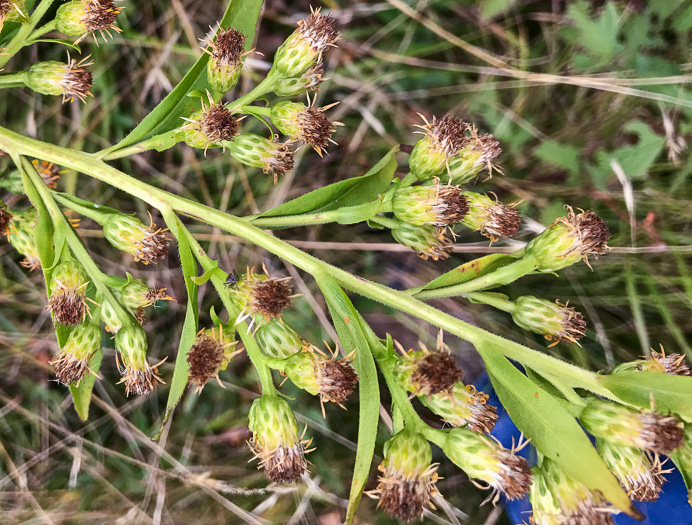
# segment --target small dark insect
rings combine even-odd
[[[240,278],[236,271],[231,271],[231,272],[228,276],[225,282],[225,286],[229,288],[232,287],[232,288],[236,288],[237,284],[240,279]]]

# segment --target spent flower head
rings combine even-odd
[[[238,134],[240,126],[239,120],[235,118],[231,112],[222,102],[214,103],[211,94],[207,92],[208,105],[205,105],[205,99],[201,99],[201,109],[193,114],[190,118],[182,117],[188,123],[181,127],[176,134],[177,139],[183,141],[190,147],[206,150],[211,147],[222,147],[222,142],[231,140]]]
[[[493,163],[502,151],[500,145],[493,135],[487,134],[479,136],[473,126],[469,127],[472,136],[467,139],[459,150],[456,156],[449,160],[449,175],[453,184],[464,184],[472,180],[485,168],[490,174],[494,168],[499,169]]]
[[[494,242],[501,238],[510,237],[517,232],[521,224],[521,215],[513,205],[505,205],[497,200],[481,194],[469,191],[461,191],[468,203],[468,212],[461,221],[463,225],[472,230],[477,231]]]
[[[238,82],[243,65],[242,59],[246,55],[245,48],[246,36],[240,31],[233,28],[227,29],[219,27],[208,46],[202,49],[211,56],[207,64],[207,79],[214,90],[219,93],[225,93],[231,90]]]
[[[270,357],[278,359],[285,359],[301,351],[304,343],[300,336],[289,324],[278,318],[273,318],[266,322],[260,323],[255,332],[255,339],[263,352]]]
[[[262,169],[264,173],[272,175],[276,184],[279,175],[283,175],[294,167],[293,153],[287,143],[282,143],[251,133],[243,133],[236,136],[232,141],[225,143],[234,159],[244,165]]]
[[[189,383],[195,387],[196,392],[201,391],[207,382],[214,377],[218,380],[219,371],[225,370],[233,356],[237,355],[241,351],[234,348],[237,343],[234,339],[235,331],[231,326],[219,325],[215,327],[199,331],[196,341],[191,348],[187,356],[187,360],[189,368]]]
[[[265,267],[263,275],[257,273],[251,267],[238,283],[237,288],[231,291],[243,307],[236,323],[237,324],[249,317],[260,316],[264,321],[280,318],[283,310],[292,304],[291,299],[295,297],[292,293],[292,289],[289,283],[291,277],[281,278],[270,277]]]
[[[77,325],[83,322],[87,314],[86,295],[87,287],[90,281],[82,265],[74,260],[64,260],[53,269],[50,282],[50,295],[46,309],[52,312],[55,324]]]
[[[684,355],[675,353],[667,354],[661,344],[659,352],[652,349],[650,357],[623,363],[614,368],[611,373],[619,373],[633,371],[644,371],[662,373],[673,375],[688,376],[692,376],[692,371],[687,363]]]
[[[394,370],[397,381],[405,388],[416,395],[428,396],[445,392],[451,392],[455,384],[463,379],[464,372],[458,365],[455,357],[442,349],[432,352],[425,348],[415,351],[404,352],[399,345],[403,355],[400,355]]]
[[[276,396],[264,395],[254,401],[249,412],[249,427],[253,435],[249,445],[254,455],[259,461],[259,469],[264,470],[265,475],[270,481],[278,483],[287,483],[295,481],[307,470],[307,462],[304,457],[310,442],[300,437],[297,421],[287,401]]]
[[[284,97],[292,97],[297,96],[309,90],[318,90],[321,83],[325,80],[324,76],[325,72],[324,65],[320,62],[314,65],[298,77],[281,77],[276,80],[274,84],[274,92],[277,96]]]
[[[87,96],[93,96],[90,90],[93,80],[93,75],[88,68],[93,62],[89,61],[90,56],[78,61],[68,58],[68,62],[49,61],[39,62],[31,66],[27,72],[25,82],[27,86],[34,91],[45,95],[62,96],[63,103],[67,101],[73,102],[76,98],[85,103]]]
[[[582,260],[588,262],[588,255],[599,255],[607,252],[607,243],[610,238],[610,231],[605,221],[590,210],[575,213],[571,207],[567,206],[568,213],[567,217],[560,217],[543,232],[526,245],[526,252],[536,259],[539,271],[546,272],[553,272],[572,265]]]
[[[100,33],[105,42],[107,36],[112,37],[111,30],[117,33],[123,32],[114,23],[124,8],[117,6],[113,0],[72,0],[60,6],[57,11],[55,19],[57,30],[69,36],[79,36],[75,43],[79,42],[91,34]]]
[[[408,247],[416,251],[419,257],[425,260],[431,258],[434,260],[443,260],[448,258],[452,252],[453,246],[452,242],[446,237],[446,228],[432,225],[424,225],[420,226],[411,224],[403,221],[397,221],[396,226],[392,228],[391,233],[395,240],[400,244]]]
[[[445,115],[440,119],[433,117],[432,122],[428,122],[421,114],[425,124],[416,127],[422,128],[424,137],[417,142],[412,151],[409,160],[409,167],[413,175],[420,181],[430,180],[434,177],[441,176],[447,167],[450,159],[456,156],[459,150],[466,142],[466,133],[470,125],[461,119],[455,118],[449,115]]]
[[[666,480],[663,474],[671,471],[664,471],[659,455],[651,455],[637,448],[618,445],[602,439],[597,439],[597,448],[604,462],[617,478],[632,500],[643,502],[652,502],[658,499],[663,484]]]
[[[309,144],[321,157],[325,152],[329,143],[337,144],[330,138],[341,123],[330,121],[324,112],[338,103],[331,104],[322,108],[313,108],[314,100],[306,105],[301,103],[286,101],[278,103],[271,108],[271,122],[279,131],[293,140]]]
[[[77,387],[89,372],[94,373],[89,367],[90,361],[101,347],[102,336],[100,326],[97,322],[86,322],[78,325],[71,331],[65,343],[60,351],[49,363],[54,367],[57,380],[68,387],[74,382]]]
[[[454,427],[465,427],[475,432],[488,433],[492,431],[498,419],[497,408],[487,402],[489,396],[479,391],[472,385],[464,385],[461,381],[457,381],[450,392],[443,392],[432,395],[419,397],[420,401],[448,424]]]
[[[426,225],[441,226],[447,226],[461,222],[469,211],[469,203],[461,190],[454,186],[441,185],[437,181],[431,186],[418,186],[399,189],[394,194],[392,201],[392,211],[399,220],[418,226]]]
[[[678,448],[683,444],[683,426],[676,416],[660,414],[652,410],[646,411],[633,409],[613,402],[592,398],[587,403],[580,416],[580,420],[585,429],[597,438],[601,438],[617,445],[633,447],[661,454],[669,454]]]
[[[170,239],[166,234],[166,229],[158,229],[152,220],[148,227],[137,218],[126,214],[118,213],[110,213],[103,216],[102,223],[104,237],[114,246],[120,250],[133,255],[135,262],[141,261],[145,265],[159,262],[167,256],[168,252]]]
[[[515,301],[512,316],[515,323],[521,328],[544,336],[547,340],[552,341],[552,346],[564,340],[576,342],[584,336],[586,328],[586,322],[581,314],[574,309],[557,301],[553,302],[532,296],[521,296]]]
[[[432,452],[428,442],[423,435],[405,428],[397,433],[384,444],[384,458],[378,469],[381,473],[378,479],[378,485],[376,489],[367,493],[371,497],[379,499],[378,508],[382,508],[389,516],[407,522],[422,517],[425,508],[435,508],[432,502],[432,497],[437,493],[436,484],[438,477],[436,472],[438,465],[432,463]]]
[[[148,395],[153,391],[157,384],[164,382],[158,374],[158,367],[160,363],[150,367],[147,358],[147,352],[148,346],[145,332],[140,325],[131,323],[122,327],[115,335],[115,346],[117,353],[120,357],[118,363],[122,378],[118,383],[125,383],[125,391],[126,395],[134,394],[139,395]]]

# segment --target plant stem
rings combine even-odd
[[[271,107],[253,106],[243,106],[239,108],[236,107],[234,111],[236,112],[254,115],[256,116],[271,117]]]
[[[174,136],[177,130],[172,130],[152,137],[134,145],[113,151],[112,153],[108,153],[108,150],[103,150],[104,156],[96,154],[96,158],[107,160],[113,160],[129,156],[153,149],[162,150],[172,147],[177,143],[174,138]],[[165,144],[168,148],[162,148]]]
[[[474,302],[485,304],[509,313],[513,313],[515,309],[515,303],[507,299],[496,294],[477,292],[473,292],[463,295],[468,299]]]
[[[388,218],[383,216],[377,215],[368,220],[372,222],[383,226],[390,229],[394,229],[397,225],[397,221],[391,218]]]
[[[232,112],[242,112],[242,108],[249,105],[252,102],[266,94],[271,92],[274,88],[274,84],[279,75],[279,73],[273,69],[271,69],[265,78],[254,88],[249,92],[238,99],[228,104],[227,105]]]
[[[27,71],[20,71],[22,72],[11,73],[0,75],[0,89],[4,88],[21,87],[25,85],[26,75],[27,77]]]
[[[72,200],[68,199],[56,192],[52,192],[53,198],[57,201],[63,206],[76,212],[85,217],[89,218],[102,225],[104,220],[103,215],[94,210],[88,208],[80,205]]]
[[[37,39],[49,32],[55,30],[57,25],[57,21],[55,19],[35,30],[31,33],[27,39],[28,42],[33,42]]]

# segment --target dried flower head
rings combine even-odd
[[[219,27],[208,46],[202,49],[211,56],[207,64],[207,77],[211,86],[216,92],[225,93],[231,90],[238,82],[243,64],[242,58],[246,55],[245,48],[247,37],[241,32],[233,28],[227,29]]]
[[[67,63],[52,61],[38,62],[28,69],[25,81],[27,86],[34,91],[45,95],[62,96],[63,103],[67,101],[74,102],[75,98],[85,103],[87,96],[93,96],[90,90],[94,77],[88,68],[93,62],[89,61],[89,56],[78,62],[69,58]]]
[[[0,29],[1,31],[5,22],[19,22],[26,17],[26,5],[25,7],[26,0],[0,0]]]
[[[204,149],[205,153],[209,147],[221,147],[223,141],[230,141],[237,135],[240,127],[239,120],[235,118],[229,109],[221,102],[215,104],[210,93],[207,93],[208,107],[202,97],[201,102],[202,109],[194,113],[191,118],[182,117],[188,123],[181,127],[175,138],[183,141],[190,147]]]
[[[382,508],[389,516],[407,522],[417,518],[422,518],[423,513],[426,508],[435,508],[432,502],[432,497],[437,493],[436,484],[438,477],[436,472],[438,465],[432,463],[432,454],[427,440],[420,434],[409,430],[405,428],[396,434],[385,443],[384,450],[384,459],[377,469],[382,473],[378,478],[378,485],[376,489],[367,493],[371,497],[379,499],[378,508]]]
[[[431,123],[426,118],[420,115],[426,124],[417,127],[421,128],[424,137],[417,142],[409,158],[409,168],[419,181],[427,180],[441,175],[448,166],[449,160],[456,156],[461,147],[467,142],[466,133],[470,125],[461,119],[455,118],[449,115],[445,115],[439,120],[434,117]]]
[[[442,349],[432,352],[425,348],[415,351],[411,350],[405,353],[397,342],[402,354],[395,368],[395,374],[399,383],[412,393],[422,396],[428,396],[445,392],[451,392],[455,384],[463,379],[463,372],[452,355]]]
[[[478,391],[473,385],[465,385],[459,380],[453,387],[451,391],[443,392],[428,396],[420,396],[419,400],[432,411],[453,427],[465,427],[475,432],[488,433],[492,431],[498,419],[496,407],[488,403],[488,396],[482,392]]]
[[[79,36],[75,43],[79,42],[91,34],[100,33],[105,42],[107,36],[112,38],[111,30],[119,33],[123,31],[114,24],[123,7],[118,7],[113,0],[72,0],[59,7],[56,14],[56,24],[59,31],[69,36]]]
[[[446,455],[472,479],[476,479],[488,484],[493,490],[489,498],[496,502],[500,494],[504,494],[506,498],[510,500],[520,498],[529,491],[531,484],[531,471],[525,459],[516,454],[527,442],[520,444],[518,448],[506,449],[497,442],[490,438],[463,428],[454,428],[448,434],[443,449]]]
[[[50,297],[46,309],[52,312],[55,323],[71,325],[77,325],[83,322],[87,314],[86,297],[86,291],[89,281],[84,269],[79,262],[72,260],[66,260],[57,265],[53,270],[50,283]]]
[[[469,203],[461,190],[454,186],[441,185],[436,181],[432,186],[418,186],[399,189],[394,194],[392,202],[392,211],[399,220],[418,226],[426,225],[445,226],[461,222],[469,211]]]
[[[640,411],[612,402],[594,398],[589,400],[580,416],[580,420],[585,429],[596,437],[609,441],[617,445],[633,447],[661,454],[669,454],[683,445],[683,425],[676,417],[671,415],[667,416],[653,411]]]
[[[464,184],[475,178],[483,169],[487,169],[491,175],[493,169],[499,169],[494,162],[501,152],[500,142],[491,134],[479,135],[473,125],[469,129],[471,135],[465,142],[458,152],[456,156],[449,160],[449,175],[453,184]]]
[[[301,351],[288,358],[284,371],[285,375],[297,386],[314,395],[319,395],[324,416],[324,402],[333,402],[345,408],[342,404],[353,391],[359,379],[352,364],[355,351],[340,359],[335,358],[339,350],[334,351],[330,357],[316,346],[305,343]]]
[[[291,305],[291,299],[295,297],[292,293],[292,289],[289,283],[290,278],[275,278],[270,276],[264,267],[264,275],[256,273],[252,267],[245,274],[235,290],[231,290],[243,307],[236,324],[240,323],[250,316],[261,316],[267,321],[280,317],[283,310]]]
[[[254,401],[249,414],[249,427],[253,434],[249,445],[254,455],[260,462],[258,468],[264,470],[265,475],[270,481],[278,483],[287,483],[295,481],[307,470],[307,462],[304,457],[310,442],[302,439],[298,432],[298,426],[294,415],[288,403],[279,397],[264,395]]]
[[[58,166],[51,162],[45,161],[41,161],[34,159],[36,160],[32,160],[32,164],[36,169],[37,172],[41,177],[48,188],[53,189],[57,188],[57,182],[60,178],[61,174],[63,173]]]
[[[616,445],[606,440],[598,439],[597,444],[598,451],[608,467],[618,479],[630,498],[635,501],[652,502],[658,499],[663,484],[666,480],[663,474],[671,471],[664,471],[659,455],[651,455],[636,448]]]
[[[131,394],[142,395],[149,395],[159,383],[165,383],[158,374],[158,367],[161,363],[150,366],[147,359],[147,342],[145,332],[139,324],[130,324],[121,328],[115,335],[116,358],[120,356],[118,363],[119,370],[122,377],[118,384],[125,383],[125,392],[127,396]]]
[[[418,226],[402,221],[398,221],[396,225],[391,231],[392,235],[398,243],[408,247],[416,251],[419,257],[425,260],[431,258],[434,260],[443,260],[448,258],[452,252],[453,246],[452,242],[445,236],[446,228],[429,225]]]
[[[101,346],[102,335],[99,323],[90,322],[77,325],[70,333],[59,354],[54,357],[50,362],[54,367],[57,380],[66,386],[70,386],[73,382],[77,387],[89,372],[94,373],[89,367],[89,363]]]
[[[309,90],[314,90],[319,91],[319,86],[324,80],[325,69],[323,64],[320,62],[314,65],[300,76],[296,77],[281,77],[276,80],[274,87],[274,92],[277,96],[284,97],[290,97],[297,96]]]
[[[237,343],[234,339],[235,330],[228,326],[221,325],[198,332],[195,344],[191,348],[187,356],[187,360],[189,367],[189,383],[195,386],[195,392],[201,391],[207,382],[214,377],[218,380],[219,371],[225,370],[232,357],[241,351],[233,349]]]
[[[543,232],[531,241],[526,247],[526,252],[536,259],[539,271],[546,272],[553,272],[572,265],[582,260],[588,262],[588,255],[599,255],[607,252],[607,243],[610,238],[610,232],[606,222],[590,210],[585,211],[575,214],[572,208],[567,205],[568,216],[559,218]]]
[[[586,328],[586,322],[581,314],[574,309],[558,302],[552,302],[532,296],[521,296],[515,302],[512,314],[514,322],[522,328],[544,336],[547,340],[552,341],[552,346],[566,340],[575,343],[584,336]]]
[[[321,157],[326,151],[325,149],[330,142],[336,144],[331,138],[332,134],[336,131],[336,126],[343,125],[338,122],[331,122],[323,113],[338,103],[321,108],[313,107],[314,101],[308,100],[308,105],[288,101],[280,102],[271,108],[271,121],[283,134],[294,140],[309,144]]]
[[[293,154],[287,143],[281,143],[267,139],[258,135],[249,133],[243,133],[236,136],[232,141],[225,143],[234,159],[244,165],[262,169],[264,173],[273,175],[275,184],[280,176],[292,169],[294,164]]]
[[[167,257],[170,239],[166,234],[167,229],[158,229],[151,219],[148,227],[137,218],[129,215],[117,213],[111,213],[104,216],[102,223],[104,237],[115,247],[134,256],[135,263],[140,261],[144,264],[157,263]]]
[[[521,215],[515,208],[516,204],[505,205],[496,199],[470,191],[464,191],[460,193],[467,199],[469,210],[461,222],[464,226],[480,233],[494,242],[501,238],[510,237],[518,231],[521,223]]]

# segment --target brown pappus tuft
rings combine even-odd
[[[59,288],[54,291],[49,300],[46,309],[52,312],[56,323],[64,324],[73,326],[81,323],[86,318],[85,287],[77,289],[66,288],[59,284]]]
[[[340,32],[336,28],[336,21],[331,15],[322,15],[319,9],[313,11],[310,18],[298,21],[298,30],[303,38],[317,53],[321,53],[328,47],[334,44],[340,36]]]
[[[565,340],[572,342],[576,342],[584,336],[587,324],[582,314],[571,307],[563,305],[556,301],[559,307],[561,307],[561,312],[563,317],[562,322],[562,329],[553,334],[544,334],[545,339],[554,342],[549,346],[553,346]]]
[[[446,228],[439,227],[436,236],[436,242],[429,243],[421,250],[417,252],[417,255],[424,260],[431,258],[435,261],[447,259],[451,254],[453,250],[453,243],[445,236]]]
[[[688,376],[692,376],[692,371],[685,360],[685,356],[680,354],[674,353],[666,355],[661,346],[661,352],[658,352],[652,349],[650,358],[657,361],[664,367],[665,373],[673,375]]]
[[[456,118],[449,115],[444,115],[441,119],[437,120],[434,116],[432,123],[426,122],[426,126],[420,126],[435,145],[443,151],[448,158],[455,156],[467,141],[467,137],[465,133],[470,127],[469,123],[461,119]]]
[[[202,332],[188,353],[187,360],[189,367],[189,382],[200,389],[213,377],[218,373],[219,369],[222,365],[224,357],[224,344],[220,341]]]
[[[312,107],[309,107],[298,114],[298,122],[301,132],[301,137],[321,155],[323,151],[329,143],[332,135],[336,130],[335,126],[324,114],[324,108],[320,109],[316,109]]]
[[[514,207],[498,203],[490,208],[488,215],[488,219],[484,222],[479,232],[493,241],[503,238],[510,237],[518,232],[521,222],[521,215]]]
[[[572,230],[572,234],[577,240],[575,248],[584,256],[593,255],[598,255],[604,253],[607,249],[606,245],[611,236],[609,228],[606,222],[591,210],[584,211],[576,215],[571,208],[568,208],[569,212],[567,217],[558,218],[557,221],[567,224]]]
[[[528,492],[532,482],[532,474],[527,462],[523,457],[517,455],[512,451],[503,448],[498,450],[498,454],[502,470],[500,474],[501,480],[495,488],[501,490],[509,500],[521,498]]]
[[[472,417],[467,420],[467,428],[472,431],[487,434],[492,431],[498,419],[497,409],[494,405],[487,403],[488,395],[482,392],[477,391],[473,385],[468,385],[464,388],[470,393],[471,397],[468,402],[470,406]]]
[[[54,368],[56,377],[59,382],[66,386],[70,386],[71,382],[76,382],[77,386],[84,379],[87,373],[91,371],[89,367],[89,359],[79,359],[73,355],[62,352],[49,362]]]
[[[166,300],[175,301],[175,299],[167,294],[167,288],[150,288],[145,297],[146,301],[146,306],[149,306],[160,300]]]
[[[272,157],[266,160],[262,169],[264,173],[273,175],[274,183],[278,181],[278,176],[282,175],[294,168],[294,160],[293,153],[286,143],[278,144],[277,149]]]
[[[256,281],[252,289],[249,304],[249,309],[252,314],[262,315],[267,319],[280,317],[283,310],[291,305],[291,296],[292,290],[286,279],[273,278],[269,277],[266,279]]]
[[[211,48],[211,55],[214,60],[224,65],[235,65],[239,64],[244,54],[244,48],[247,37],[241,32],[233,28],[227,30],[219,27],[214,39],[210,44]]]
[[[212,105],[204,112],[200,122],[200,131],[212,142],[218,142],[230,140],[239,132],[239,122],[226,107],[223,103],[219,102],[218,104]]]
[[[68,100],[73,101],[77,98],[84,103],[86,100],[87,96],[93,96],[90,91],[93,81],[93,75],[87,66],[91,65],[94,62],[89,62],[89,56],[77,63],[74,59],[69,61],[65,68],[60,84],[63,91],[63,102]]]
[[[437,493],[436,485],[437,477],[436,470],[438,465],[433,465],[421,475],[408,478],[394,469],[380,465],[379,469],[384,473],[379,478],[378,488],[370,494],[379,497],[378,508],[382,508],[390,517],[402,520],[407,523],[415,519],[422,518],[424,510],[428,507],[434,508],[431,501],[433,496]]]
[[[320,396],[323,401],[330,401],[339,404],[343,403],[353,391],[355,386],[359,380],[358,376],[349,360],[340,359],[340,360],[326,360],[318,378]]]
[[[0,207],[0,236],[7,233],[13,219],[13,214],[7,209],[1,206]]]
[[[118,16],[122,11],[123,7],[117,7],[114,1],[108,0],[90,0],[86,2],[85,11],[85,15],[80,22],[85,24],[86,28],[89,33],[98,32],[111,36],[110,31],[111,29],[119,33],[121,30],[114,24]]]
[[[642,424],[641,435],[642,444],[646,444],[646,449],[666,456],[684,444],[684,430],[683,426],[675,416],[668,416],[654,412],[645,412],[640,415],[640,420]]]
[[[438,199],[438,204],[434,205],[433,209],[442,224],[437,224],[439,226],[455,224],[461,222],[469,210],[469,201],[461,192],[459,188],[452,186],[443,186],[439,188]]]
[[[462,380],[464,374],[462,369],[458,365],[455,358],[450,354],[446,352],[439,351],[428,354],[417,363],[417,367],[410,380],[419,388],[417,394],[432,395],[447,391],[451,391],[455,383]]]
[[[125,382],[125,391],[127,397],[131,394],[140,395],[149,395],[159,383],[164,384],[163,380],[158,374],[158,365],[152,366],[146,364],[144,369],[138,369],[128,366],[120,370],[122,378],[119,383]]]
[[[135,262],[141,261],[143,264],[157,263],[164,259],[168,253],[170,240],[163,229],[153,229],[156,227],[151,227],[146,232],[142,240],[135,243],[135,253],[134,258]]]
[[[271,481],[277,483],[290,483],[298,480],[303,473],[307,471],[307,462],[304,457],[305,451],[304,443],[300,442],[291,447],[279,446],[273,450],[264,450],[252,440],[249,443],[251,450],[260,461],[260,468],[264,470],[265,476]]]

